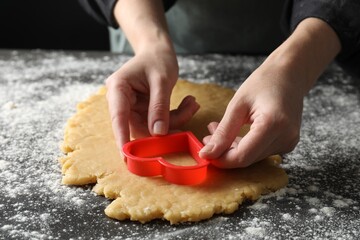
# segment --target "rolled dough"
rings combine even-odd
[[[82,185],[94,183],[93,191],[98,194],[114,200],[105,210],[107,216],[120,220],[129,219],[143,223],[155,219],[166,219],[172,224],[189,221],[198,221],[209,218],[215,214],[224,213],[229,214],[234,212],[245,199],[256,200],[263,194],[282,188],[288,183],[288,177],[284,170],[278,166],[281,161],[280,156],[272,156],[245,169],[223,170],[209,166],[208,177],[204,183],[194,186],[183,186],[170,184],[160,177],[139,177],[129,172],[114,142],[106,98],[106,90],[103,86],[97,93],[78,105],[76,114],[68,120],[65,131],[64,141],[61,148],[66,155],[60,158],[63,176],[62,183],[70,185]],[[179,80],[173,91],[172,100],[172,107],[177,106],[183,97],[189,94],[194,95],[201,106],[199,111],[183,130],[190,130],[201,140],[207,133],[207,124],[211,121],[219,121],[224,113],[227,104],[233,95],[235,91],[210,84],[196,84],[185,81]]]

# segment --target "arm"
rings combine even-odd
[[[292,31],[302,20],[311,17],[315,17],[321,19],[329,25],[336,33],[340,41],[342,47],[341,52],[337,55],[336,60],[347,72],[358,78],[360,77],[360,70],[359,66],[360,62],[360,20],[359,16],[360,10],[360,1],[356,0],[329,0],[325,1],[311,0],[292,0],[292,14],[290,23]]]
[[[229,104],[223,118],[220,123],[211,123],[208,127],[211,134],[204,139],[205,146],[200,153],[201,158],[218,159],[212,162],[217,166],[225,168],[245,167],[270,155],[289,152],[295,147],[299,139],[303,103],[303,99],[324,69],[335,57],[340,52],[341,46],[339,40],[333,29],[320,19],[308,18],[299,23],[292,35],[271,54],[257,70],[252,73],[246,81],[242,84]],[[242,138],[236,136],[242,125],[247,123],[252,124],[248,134]]]
[[[171,92],[178,78],[178,66],[176,57],[168,32],[162,2],[161,0],[146,1],[138,0],[119,0],[114,7],[114,16],[127,37],[135,52],[135,56],[109,77],[106,82],[108,91],[107,96],[114,134],[119,148],[130,139],[130,132],[135,137],[139,137],[149,135],[162,135],[167,134],[169,128],[176,128],[191,118],[193,114],[197,111],[199,107],[194,98],[190,96],[184,99],[177,110],[169,112],[170,98]]]
[[[114,15],[121,29],[123,30],[136,53],[142,50],[140,49],[150,47],[154,44],[159,45],[167,49],[171,54],[175,55],[168,32],[163,8],[161,0],[148,1],[134,0],[119,0],[115,6],[114,11]]]
[[[300,87],[302,84],[304,88],[302,89],[303,95],[306,95],[312,86],[327,66],[337,55],[341,49],[341,45],[338,36],[330,26],[322,20],[315,18],[307,18],[299,24],[292,35],[277,49],[270,55],[264,63],[264,65],[271,63],[280,63],[280,65],[284,65],[282,69],[292,71],[294,78],[298,79],[297,83]]]

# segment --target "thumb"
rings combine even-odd
[[[216,159],[218,158],[231,147],[234,141],[238,135],[240,130],[241,126],[245,124],[247,120],[247,109],[244,105],[240,105],[239,103],[235,105],[230,103],[222,119],[218,125],[212,129],[213,132],[210,139],[202,149],[200,150],[199,155],[201,158],[212,159]]]
[[[169,127],[170,101],[171,89],[165,87],[160,84],[154,84],[150,86],[150,96],[148,114],[148,124],[149,132],[153,135],[165,135],[168,133]]]

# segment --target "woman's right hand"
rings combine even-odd
[[[114,135],[118,148],[121,149],[124,144],[130,140],[130,134],[135,138],[153,135],[164,135],[168,133],[169,129],[176,129],[188,121],[196,112],[199,108],[194,97],[188,96],[184,99],[177,109],[170,112],[170,98],[172,90],[178,78],[178,65],[176,57],[173,51],[154,44],[152,48],[142,51],[138,51],[136,55],[115,72],[106,80],[107,92],[107,97]]]

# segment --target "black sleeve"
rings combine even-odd
[[[115,28],[118,28],[118,24],[114,16],[113,11],[115,5],[117,1],[118,0],[78,0],[80,4],[88,14],[89,14],[99,22]],[[163,0],[163,5],[166,12],[176,1],[177,0]]]
[[[300,22],[306,18],[313,17],[321,19],[330,25],[334,29],[340,40],[342,48],[336,59],[339,64],[346,70],[360,77],[360,0],[328,0],[324,1],[316,0],[293,0],[292,7],[291,21],[290,24],[292,32]]]

